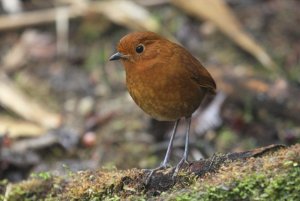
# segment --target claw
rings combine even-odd
[[[187,164],[189,164],[187,160],[184,158],[182,158],[178,164],[177,164],[173,174],[172,177],[172,179],[176,179],[175,178],[178,174],[179,170],[181,169],[182,165],[186,163]]]
[[[154,169],[150,170],[150,172],[147,177],[145,183],[147,186],[151,180],[152,175],[157,171],[168,168],[170,166],[166,165],[162,164],[164,165],[161,165],[158,167]]]

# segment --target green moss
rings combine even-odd
[[[270,172],[262,173],[253,173],[243,178],[224,184],[218,186],[210,185],[206,185],[203,190],[199,191],[199,184],[195,187],[189,187],[194,190],[181,194],[176,194],[171,197],[165,199],[168,200],[174,200],[178,201],[195,200],[205,201],[214,200],[226,200],[230,201],[237,200],[259,200],[263,201],[276,200],[300,200],[300,168],[298,163],[289,161],[284,164],[288,164],[289,168],[286,170],[284,170],[279,174],[271,176],[270,174],[272,170]]]
[[[65,184],[63,179],[56,177],[50,176],[50,178],[44,178],[45,174],[41,174],[40,176],[35,176],[30,179],[27,180],[16,184],[8,184],[5,200],[10,201],[15,201],[22,200],[29,201],[42,200],[51,201],[58,200],[58,196],[63,190],[62,191],[64,184]]]
[[[44,185],[47,183],[43,183],[42,180],[33,179],[31,180],[20,183],[20,185],[12,186],[11,191],[9,191],[8,195],[8,199],[9,201],[26,200],[24,201],[31,200],[38,200],[45,197],[45,196],[47,192],[48,191],[44,190],[48,188]],[[49,186],[47,187],[50,188]]]
[[[51,178],[52,176],[50,172],[41,172],[37,173],[32,173],[30,176],[30,177],[39,179],[43,179],[46,180]]]

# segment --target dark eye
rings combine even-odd
[[[136,47],[136,52],[138,53],[142,53],[144,50],[144,45],[141,44]]]

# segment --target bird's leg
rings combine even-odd
[[[174,171],[173,178],[176,176],[179,170],[184,163],[188,163],[188,159],[189,145],[189,134],[191,121],[191,117],[187,117],[186,119],[186,123],[187,129],[186,127],[185,142],[185,147],[183,156],[179,163],[177,165]]]
[[[166,168],[168,165],[169,160],[171,153],[172,148],[174,139],[176,132],[178,124],[180,120],[179,118],[175,123],[170,140],[168,146],[166,154],[163,161],[161,162],[160,166],[156,168],[151,170],[151,171],[147,177],[146,182],[147,185],[151,179],[151,178],[153,174],[154,173],[159,170],[162,169]]]
[[[180,120],[179,118],[175,123],[173,130],[168,146],[166,154],[163,161],[160,166],[163,167],[167,167],[171,153],[172,147],[173,147],[173,143],[177,128],[178,124]]]

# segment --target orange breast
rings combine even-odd
[[[165,70],[163,66],[158,66],[143,72],[135,72],[131,71],[130,73],[126,72],[126,81],[128,90],[133,99],[141,109],[157,120],[172,121],[176,120],[182,117],[190,116],[199,106],[205,94],[205,90],[198,86],[195,81],[191,79],[189,74],[185,71],[181,72]]]

